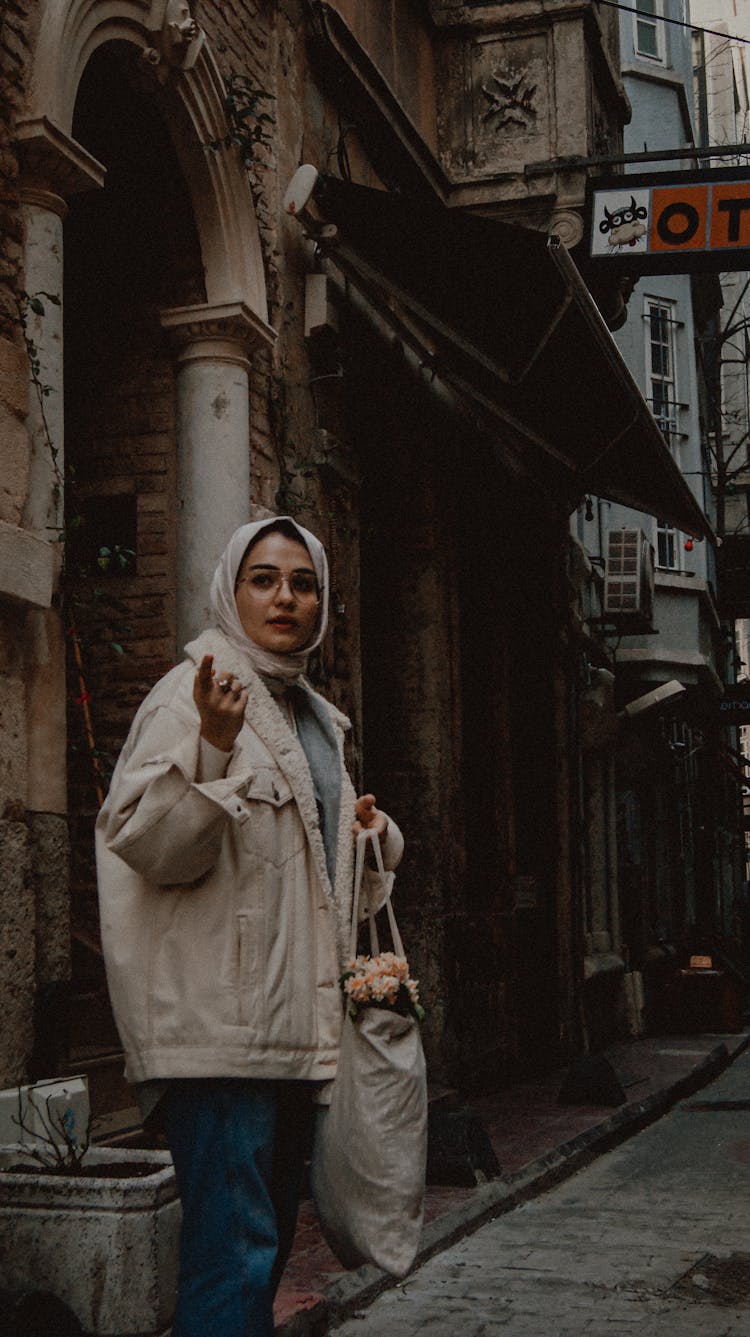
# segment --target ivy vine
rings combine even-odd
[[[41,290],[33,295],[22,289],[16,296],[16,304],[19,324],[26,349],[32,386],[37,399],[45,444],[51,460],[55,479],[54,492],[56,503],[62,498],[63,477],[59,462],[59,450],[53,443],[46,413],[45,403],[47,398],[53,391],[54,387],[43,382],[41,376],[41,354],[35,340],[29,332],[29,312],[41,318],[45,317],[45,308],[42,297],[52,305],[60,307],[60,296]]]
[[[275,117],[262,109],[262,103],[276,101],[273,94],[256,86],[248,76],[231,73],[225,79],[226,94],[225,101],[225,110],[228,128],[224,136],[208,142],[207,147],[214,152],[224,149],[239,148],[245,168],[254,171],[258,165],[258,152],[260,147],[269,147],[273,144],[266,128],[275,124]]]

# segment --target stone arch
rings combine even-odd
[[[164,578],[174,592],[176,654],[204,622],[211,572],[230,532],[250,517],[250,382],[256,354],[272,344],[259,233],[250,186],[237,152],[210,152],[205,145],[226,135],[225,86],[205,34],[177,47],[180,69],[163,37],[161,19],[168,0],[38,0],[34,17],[38,20],[25,107],[16,121],[24,227],[24,283],[28,293],[47,296],[25,315],[25,328],[38,349],[36,376],[50,396],[30,395],[27,421],[29,456],[23,528],[46,553],[51,585],[59,583],[64,523],[64,307],[72,311],[64,279],[65,222],[76,194],[97,191],[105,184],[106,170],[72,134],[78,94],[85,69],[102,48],[128,45],[134,53],[159,46],[170,62],[158,65],[149,94],[171,141],[192,213],[195,271],[203,270],[198,304],[149,311],[174,387],[170,495],[177,542],[169,548],[170,574]],[[67,993],[73,970],[68,932],[71,880],[68,862],[68,761],[66,745],[66,634],[59,600],[31,610],[25,622],[24,670],[27,724],[27,800],[35,852],[37,1039],[40,1052],[56,1049],[57,986]],[[147,508],[136,505],[136,529]],[[77,931],[77,944],[95,942]],[[177,300],[185,300],[186,289],[175,289]]]
[[[251,193],[243,165],[235,152],[209,152],[204,146],[226,134],[224,83],[208,41],[204,41],[192,69],[171,72],[161,92],[166,119],[189,191],[199,235],[206,279],[208,304],[241,303],[259,340],[270,342],[274,336],[268,325],[266,289],[259,234]],[[153,46],[154,30],[149,25],[153,7],[149,0],[43,0],[26,116],[27,124],[50,126],[70,137],[77,91],[84,68],[95,51],[105,42],[126,41],[143,50]]]
[[[24,197],[38,212],[27,228],[27,277],[34,291],[62,292],[62,222],[67,210],[64,197],[103,185],[105,170],[71,135],[81,77],[95,54],[106,46],[126,46],[149,55],[148,65],[156,64],[152,95],[170,136],[187,190],[198,237],[205,284],[205,302],[161,311],[161,322],[175,348],[179,474],[178,645],[182,645],[205,620],[210,575],[227,533],[247,519],[250,482],[249,433],[249,380],[254,352],[273,343],[257,219],[245,167],[235,151],[210,152],[207,145],[226,136],[225,86],[205,33],[201,31],[173,49],[165,24],[171,0],[40,0],[40,25],[34,52],[27,107],[18,128],[24,163]],[[59,522],[60,489],[50,474],[48,453],[40,442],[32,443],[32,475],[25,523],[40,533]],[[59,365],[45,369],[47,384],[62,389],[61,335],[47,318],[46,343],[57,352]],[[212,450],[222,451],[223,469],[205,497],[206,461]],[[218,421],[209,409],[218,394],[229,398],[233,410]],[[51,434],[61,460],[63,445],[62,419]],[[196,531],[210,530],[211,542],[196,545]]]

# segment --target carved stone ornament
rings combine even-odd
[[[560,211],[554,214],[548,228],[549,233],[558,236],[567,249],[571,249],[582,240],[584,232],[584,226],[581,214],[574,209]]]
[[[181,364],[198,361],[217,362],[231,362],[247,368],[251,351],[263,345],[270,345],[275,337],[273,330],[241,301],[214,304],[204,304],[161,311],[161,324],[178,350],[178,360]]]
[[[106,170],[85,148],[63,132],[45,116],[19,122],[17,132],[22,168],[21,184],[24,200],[51,210],[64,218],[67,213],[66,197],[77,193],[103,187]]]
[[[513,126],[526,130],[532,126],[537,116],[537,84],[532,82],[524,69],[512,69],[509,65],[497,65],[488,79],[481,87],[481,91],[488,104],[481,116],[481,122],[497,132]]]
[[[154,36],[154,43],[142,51],[143,59],[155,67],[159,78],[163,83],[171,70],[185,71],[193,68],[205,40],[205,33],[198,23],[195,12],[197,8],[195,0],[191,3],[186,0],[153,0],[147,24],[148,29]]]

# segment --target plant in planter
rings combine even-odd
[[[159,1337],[169,1331],[175,1303],[180,1212],[173,1166],[168,1152],[85,1146],[73,1142],[62,1124],[51,1121],[35,1146],[21,1143],[0,1148],[0,1293],[48,1293],[70,1309],[86,1333],[122,1337]]]
[[[92,1119],[86,1095],[87,1124],[80,1139],[78,1135],[74,1109],[66,1103],[62,1109],[55,1099],[56,1093],[54,1089],[44,1097],[40,1096],[40,1087],[44,1090],[44,1083],[17,1089],[17,1115],[11,1120],[20,1131],[26,1154],[46,1173],[63,1174],[83,1174],[83,1161],[91,1141]],[[63,1093],[69,1099],[69,1086],[64,1086]]]

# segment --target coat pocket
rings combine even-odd
[[[259,767],[249,779],[244,796],[248,802],[257,801],[268,804],[276,808],[282,808],[293,797],[291,788],[288,782],[281,772],[274,769]]]
[[[279,771],[260,769],[251,779],[246,790],[235,799],[243,846],[247,851],[266,863],[280,867],[304,848],[305,836],[303,824],[289,784]]]
[[[262,919],[260,914],[247,912],[237,914],[236,959],[236,986],[237,1024],[260,1034],[264,1028],[264,1013],[263,978],[260,966],[263,951],[262,936]]]

